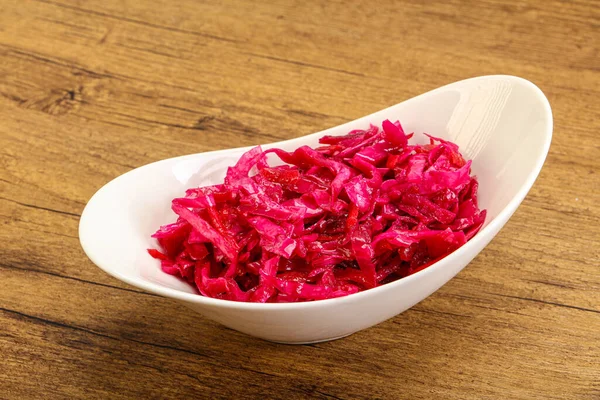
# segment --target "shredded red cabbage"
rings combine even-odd
[[[455,144],[431,136],[427,146],[407,143],[413,134],[406,135],[399,122],[385,120],[381,129],[373,125],[367,130],[354,130],[343,136],[325,136],[320,139],[321,147],[314,149],[304,145],[291,153],[278,149],[263,150],[258,146],[245,153],[235,166],[229,168],[223,184],[189,189],[184,197],[172,200],[172,209],[179,217],[175,223],[161,227],[154,235],[163,250],[149,249],[150,256],[160,260],[163,272],[180,277],[196,287],[202,295],[226,300],[256,302],[292,302],[318,300],[348,295],[396,280],[421,270],[460,247],[480,230],[487,213],[477,207],[477,179],[470,175],[471,162],[464,160]],[[286,165],[270,166],[266,156],[272,153],[280,158]]]

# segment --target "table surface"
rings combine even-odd
[[[600,7],[597,1],[394,1],[261,1],[2,0],[0,11],[0,399],[106,398],[295,398],[600,399],[600,52]],[[140,291],[106,275],[85,257],[78,240],[78,219],[88,199],[106,182],[136,167],[177,155],[298,137],[360,117],[442,85],[473,76],[499,73],[517,75],[535,82],[548,95],[555,117],[554,138],[547,161],[531,192],[505,228],[464,271],[428,299],[393,319],[339,341],[305,346],[286,346],[261,341],[225,328],[179,306],[173,301]]]

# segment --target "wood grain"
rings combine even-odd
[[[291,1],[44,0],[0,1],[0,399],[157,398],[195,398],[450,399],[600,399],[600,5],[594,0],[556,1]],[[104,274],[84,256],[77,237],[78,218],[87,200],[102,184],[131,169],[170,156],[297,137],[365,115],[446,83],[473,76],[498,73],[513,74],[532,80],[548,95],[556,120],[552,148],[537,183],[509,223],[472,264],[434,295],[400,316],[339,341],[307,346],[284,346],[253,339],[192,314],[173,302],[128,286]]]

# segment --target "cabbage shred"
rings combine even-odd
[[[223,184],[189,189],[183,197],[172,200],[172,209],[178,216],[177,222],[161,227],[154,235],[161,248],[148,250],[151,256],[159,260],[163,271],[181,278],[195,286],[201,295],[227,300],[251,302],[291,302],[319,300],[344,296],[381,285],[418,272],[460,247],[476,234],[485,221],[486,211],[479,209],[477,199],[478,181],[471,173],[471,161],[465,161],[456,144],[431,136],[428,145],[408,144],[413,134],[406,135],[400,123],[385,120],[381,129],[372,125],[366,130],[354,130],[343,136],[323,136],[318,148],[303,146],[292,152],[256,147],[243,154],[236,165],[229,168]],[[266,156],[272,153],[280,158],[286,165],[270,166]]]

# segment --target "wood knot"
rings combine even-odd
[[[32,99],[26,100],[23,104],[24,107],[44,112],[51,115],[63,115],[78,107],[81,100],[81,94],[82,86],[74,89],[57,89],[53,90],[47,95]]]

